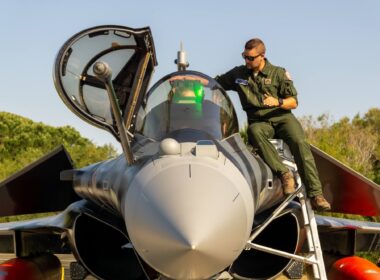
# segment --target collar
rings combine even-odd
[[[265,59],[265,64],[264,68],[259,72],[262,73],[266,78],[269,74],[269,71],[271,67],[272,69],[272,64],[269,62],[267,58],[263,58]]]

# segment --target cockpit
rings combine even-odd
[[[226,93],[218,84],[215,80],[201,73],[192,71],[183,71],[170,74],[164,77],[153,86],[146,95],[138,113],[136,125],[136,132],[158,141],[168,137],[173,138],[180,142],[195,141],[209,139],[216,139],[220,140],[238,132],[238,124],[236,114],[231,101]]]

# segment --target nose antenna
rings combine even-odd
[[[180,49],[177,53],[177,59],[174,60],[175,64],[177,64],[178,71],[185,71],[188,66],[189,66],[189,62],[187,60],[187,55],[185,51],[184,52],[183,47],[182,40],[180,44]]]

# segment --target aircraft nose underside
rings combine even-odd
[[[173,279],[205,279],[221,271],[237,258],[244,248],[252,226],[253,214],[253,202],[246,181],[237,169],[220,153],[217,158],[205,156],[199,151],[197,156],[190,152],[186,155],[164,155],[154,160],[146,166],[137,174],[130,187],[123,209],[129,236],[136,250],[145,261],[162,274]]]

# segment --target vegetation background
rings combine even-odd
[[[71,156],[76,167],[82,167],[117,155],[116,148],[110,144],[101,146],[97,146],[90,140],[81,136],[78,131],[69,126],[53,127],[13,114],[5,112],[0,112],[0,182],[11,175],[60,145],[64,145]],[[302,124],[309,142],[365,176],[380,185],[380,108],[373,108],[362,116],[358,114],[352,119],[345,117],[335,122],[327,113],[318,117],[307,116],[300,118]],[[366,217],[333,213],[332,216],[380,222],[380,217]],[[374,252],[370,254],[363,253],[363,255],[373,261],[379,260],[380,252]],[[246,130],[242,129],[241,134],[247,140]]]
[[[93,142],[88,139],[81,136],[77,130],[70,126],[56,127],[49,126],[39,122],[34,122],[31,120],[17,115],[5,112],[0,112],[0,181],[46,154],[58,146],[63,145],[69,153],[76,167],[81,167],[116,156],[116,149],[111,145],[96,146]]]

